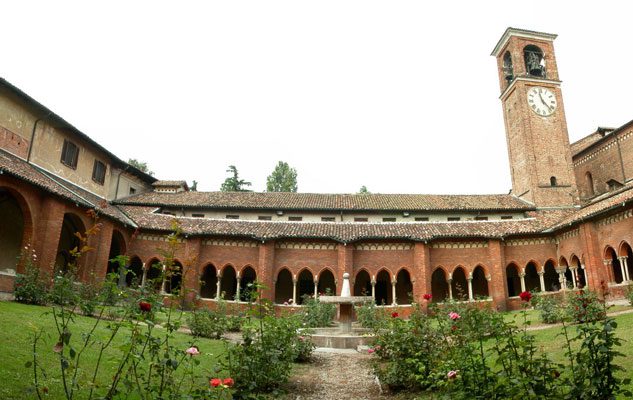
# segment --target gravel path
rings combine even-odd
[[[369,400],[381,398],[380,390],[375,378],[371,371],[371,367],[369,362],[370,356],[356,352],[336,353],[315,351],[313,355],[313,362],[301,366],[291,378],[289,384],[290,395],[286,399],[291,400]]]

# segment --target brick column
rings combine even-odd
[[[423,294],[431,294],[431,277],[430,254],[429,246],[427,244],[420,242],[415,242],[413,249],[413,300],[421,304],[426,310],[427,304],[422,299]]]
[[[508,294],[507,292],[504,247],[500,240],[491,240],[488,242],[489,264],[488,268],[490,278],[488,282],[489,284],[489,294],[498,310],[506,310]]]
[[[601,281],[609,282],[609,277],[607,269],[603,263],[601,251],[597,233],[592,222],[588,222],[581,225],[580,230],[580,234],[582,246],[582,250],[584,254],[584,263],[587,281],[587,288],[594,290],[599,290]]]
[[[114,226],[110,220],[103,218],[99,220],[100,226],[99,232],[88,239],[88,244],[93,250],[87,253],[79,260],[79,264],[81,272],[81,279],[84,281],[89,281],[93,278],[99,281],[104,280],[106,275],[110,254],[111,245]],[[93,220],[88,219],[86,229],[90,229],[95,224]]]
[[[341,293],[343,279],[343,275],[345,272],[349,273],[351,278],[354,279],[355,277],[353,273],[353,255],[354,249],[353,245],[338,244],[337,248],[338,254],[338,259],[336,276],[337,282],[336,295],[340,295]]]
[[[32,243],[38,257],[40,268],[52,278],[57,252],[66,206],[52,196],[46,196],[41,203],[41,210],[38,220],[34,221],[35,226],[33,232]]]
[[[275,241],[268,241],[259,245],[258,266],[258,281],[264,285],[265,287],[262,293],[262,298],[274,301],[274,270],[275,248]]]
[[[185,291],[185,298],[187,302],[191,302],[195,300],[196,296],[199,295],[200,285],[200,272],[198,269],[198,263],[202,241],[200,237],[185,238],[184,257],[182,261],[183,267],[183,277],[182,284]]]

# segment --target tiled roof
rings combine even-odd
[[[571,151],[572,156],[574,156],[592,145],[604,137],[604,133],[597,131],[593,133],[582,138],[575,142],[570,145]]]
[[[147,192],[117,201],[118,204],[139,205],[166,207],[178,207],[216,209],[239,209],[347,211],[474,211],[482,210],[525,211],[536,209],[533,205],[510,195],[435,195],[413,194],[335,194],[232,192],[195,192],[165,193]]]
[[[366,239],[404,239],[420,241],[442,238],[501,238],[523,234],[538,234],[546,228],[566,217],[572,210],[530,212],[530,218],[518,220],[447,222],[368,223],[355,223],[323,222],[255,221],[193,218],[178,218],[185,234],[194,235],[229,236],[246,237],[258,240],[265,240],[289,238],[316,238],[327,239],[343,242],[350,242]],[[153,213],[154,207],[125,205],[120,207],[144,229],[167,232],[172,229],[172,222],[175,217],[163,214]]]
[[[109,217],[126,225],[130,225],[136,227],[136,224],[125,215],[121,210],[114,206],[109,205],[104,199],[73,184],[49,173],[36,166],[0,149],[0,170],[3,174],[7,174],[28,182],[41,189],[65,199],[88,208],[95,209],[101,214]]]
[[[597,197],[574,213],[568,216],[550,227],[547,231],[552,231],[563,228],[593,217],[630,205],[633,201],[633,184],[629,184],[615,191],[607,193]]]
[[[183,180],[158,180],[151,185],[155,187],[168,186],[187,186],[187,182]]]

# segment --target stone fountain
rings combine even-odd
[[[349,278],[349,273],[344,273],[341,294],[340,296],[319,296],[319,302],[338,304],[338,317],[337,319],[338,327],[324,328],[317,328],[313,330],[312,340],[317,347],[321,347],[345,349],[355,349],[360,345],[366,345],[373,340],[367,335],[368,331],[362,328],[352,328],[354,309],[354,305],[374,301],[373,296],[351,296],[351,292]]]

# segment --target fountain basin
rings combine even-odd
[[[371,346],[374,341],[373,335],[370,335],[368,330],[364,328],[353,328],[348,332],[342,331],[340,327],[330,327],[326,328],[317,328],[311,329],[310,340],[318,347],[341,349],[356,349],[360,346]]]

